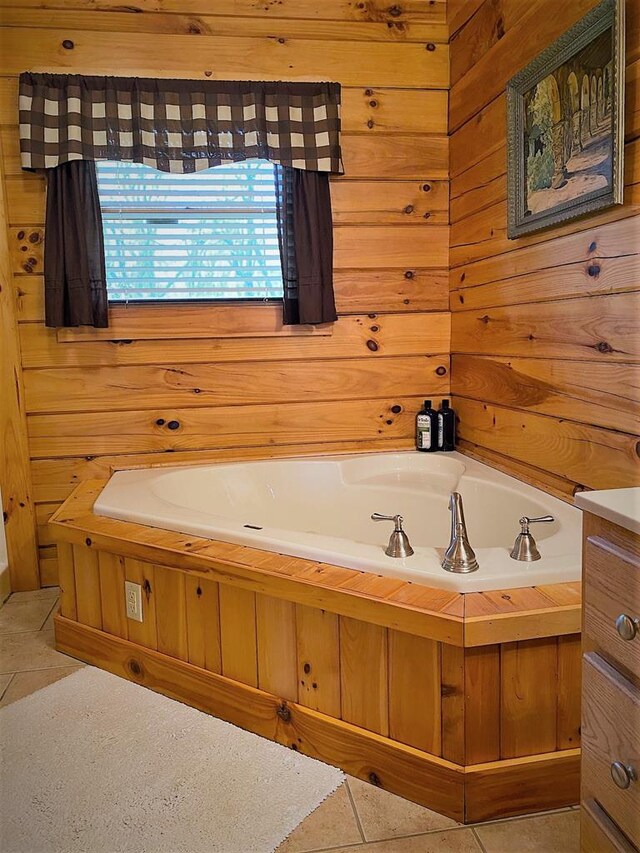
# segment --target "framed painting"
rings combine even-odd
[[[623,202],[624,99],[624,0],[604,0],[510,80],[507,85],[508,235],[511,239]]]

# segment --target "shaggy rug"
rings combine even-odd
[[[344,781],[342,772],[99,669],[87,667],[0,710],[0,746],[2,753],[0,823],[0,847],[4,853],[231,853],[266,853],[274,850],[301,821]]]

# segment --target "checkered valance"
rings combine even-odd
[[[102,77],[23,73],[20,78],[20,144],[23,169],[49,169],[72,160],[121,160],[142,163],[165,172],[194,172],[230,161],[258,158],[299,169],[338,173],[343,172],[340,147],[340,85],[332,83],[243,82]]]

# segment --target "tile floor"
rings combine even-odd
[[[492,822],[465,828],[446,817],[376,788],[350,776],[346,782],[300,825],[280,847],[277,853],[317,853],[322,850],[337,853],[579,853],[578,814],[577,809],[567,809],[541,815]],[[13,594],[0,610],[0,707],[25,696],[75,671],[81,664],[53,648],[52,616],[57,607],[58,593],[57,589],[45,589],[35,592]]]

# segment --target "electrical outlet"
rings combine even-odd
[[[125,589],[126,611],[127,618],[140,622],[143,622],[142,599],[142,589],[141,585],[129,581],[125,581]]]

